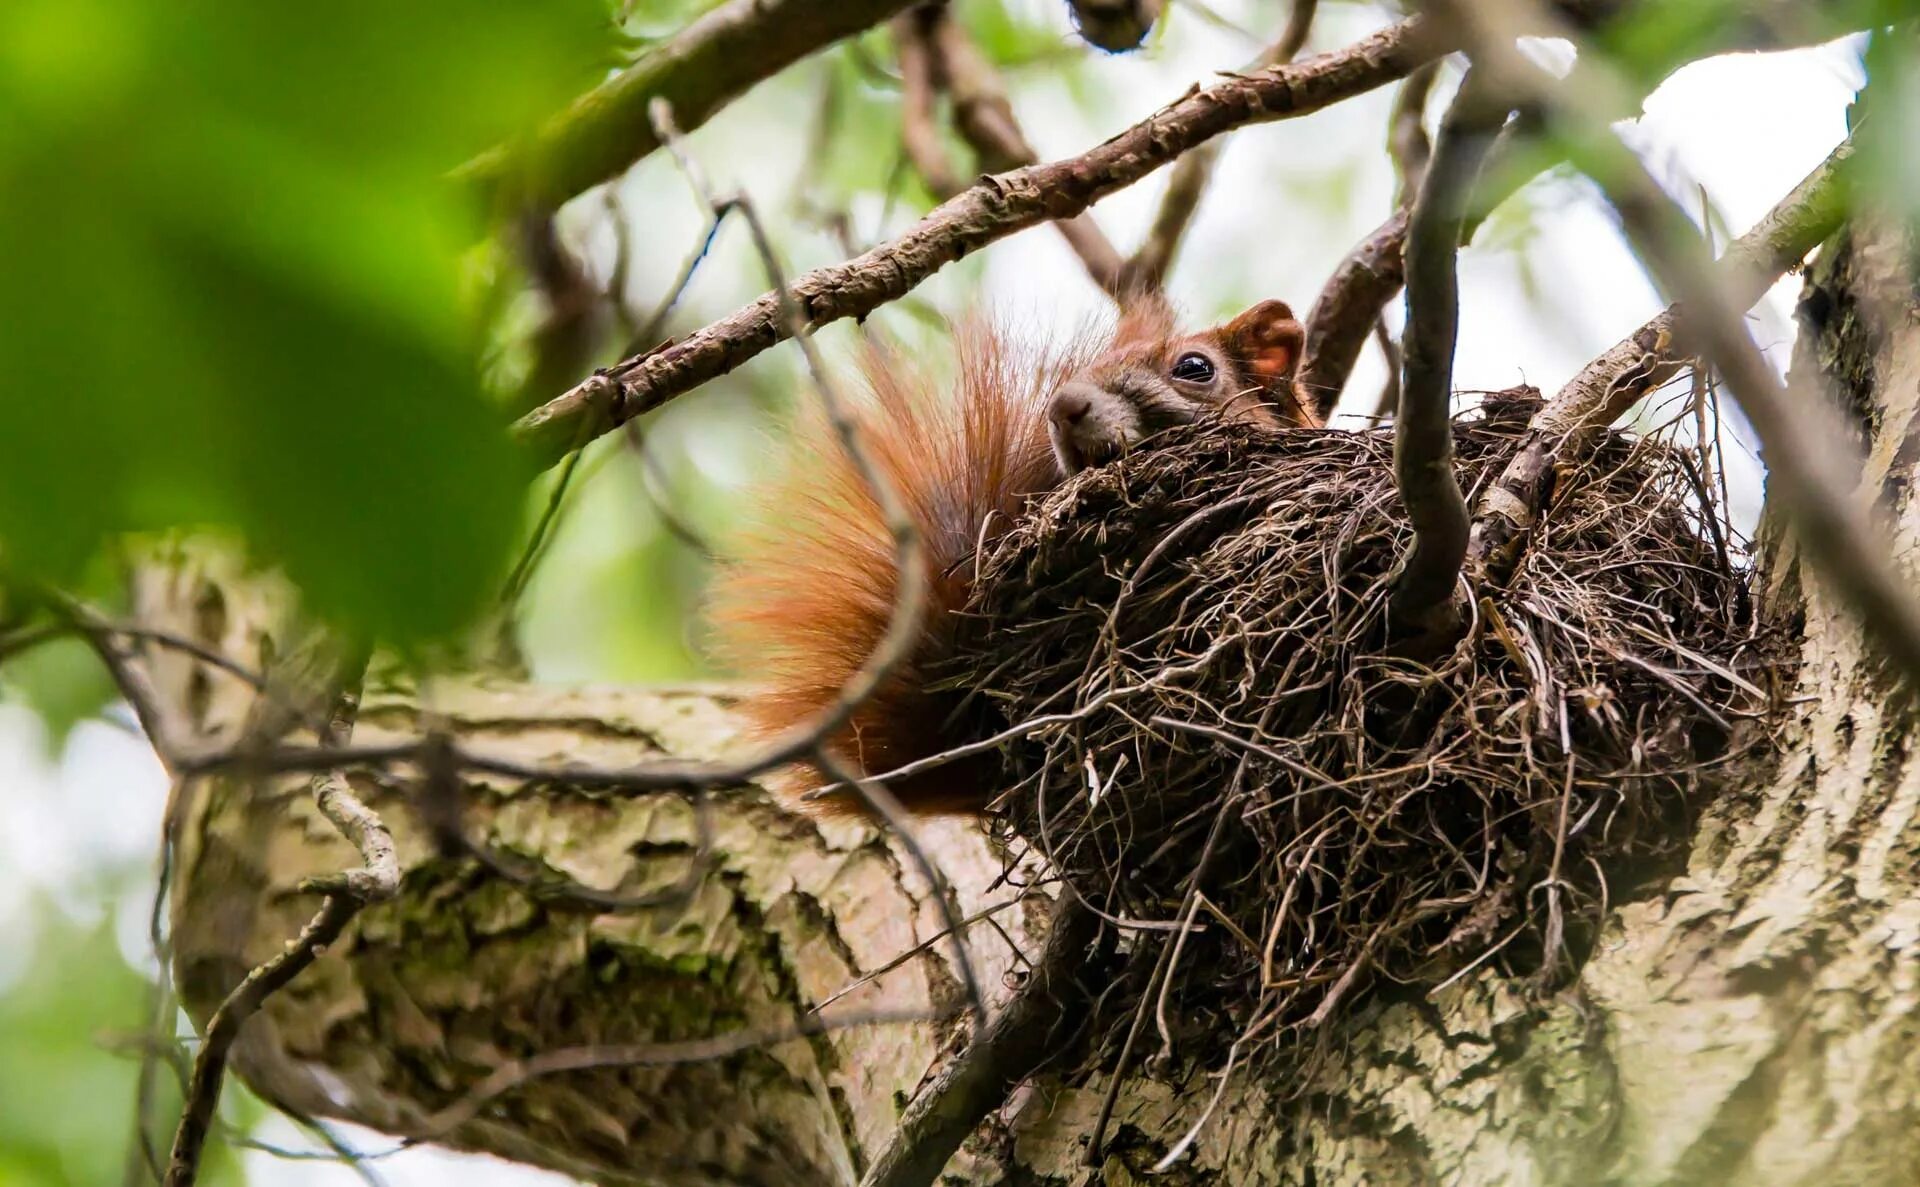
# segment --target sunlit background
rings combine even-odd
[[[147,930],[166,777],[123,709],[102,706],[104,687],[58,654],[6,670],[8,701],[0,705],[0,1185],[120,1182],[128,1156],[137,1035],[153,965]],[[519,635],[535,675],[554,681],[673,681],[704,677],[698,621],[708,563],[690,540],[724,533],[741,489],[782,460],[779,419],[805,391],[792,349],[781,348],[671,404],[643,424],[648,460],[618,433],[589,448],[563,504],[555,538],[523,601]],[[899,176],[897,98],[883,34],[816,56],[755,90],[690,137],[690,147],[722,186],[742,185],[760,204],[792,270],[830,263],[898,233],[929,205],[918,185]],[[1388,89],[1301,120],[1251,128],[1234,135],[1169,282],[1174,297],[1197,320],[1211,320],[1273,295],[1304,311],[1338,258],[1390,211],[1394,181],[1384,146]],[[1527,382],[1549,392],[1661,306],[1589,185],[1550,174],[1501,211],[1464,254],[1457,387],[1485,391]],[[1844,137],[1846,108],[1862,79],[1856,43],[1722,59],[1686,68],[1655,93],[1628,134],[1666,182],[1722,240],[1748,227]],[[1112,58],[1079,47],[1059,0],[960,0],[957,8],[1004,67],[1014,106],[1043,158],[1077,154],[1202,81],[1247,60],[1284,22],[1284,0],[1176,1],[1145,51]],[[875,320],[883,333],[934,344],[939,317],[982,306],[1029,333],[1069,334],[1108,305],[1051,229],[1033,228],[947,270]],[[616,275],[615,251],[628,245],[624,299],[643,322],[705,232],[708,216],[664,154],[654,154],[605,192],[588,193],[562,212],[561,238],[601,283]],[[680,334],[728,312],[765,289],[742,224],[725,224],[667,326]],[[386,1183],[488,1185],[563,1181],[488,1160],[415,1150],[376,1160],[369,1169]],[[214,1161],[207,1182],[326,1185],[365,1181],[349,1167],[252,1150]],[[1164,172],[1098,205],[1093,214],[1123,252],[1137,245],[1165,183]],[[296,1151],[318,1151],[311,1135],[229,1090],[227,1118],[258,1141]],[[1323,3],[1307,52],[1340,46],[1392,18],[1371,4]],[[1784,366],[1796,282],[1789,277],[1752,316],[1755,335]],[[1751,523],[1760,499],[1755,461],[1737,439],[1728,451],[1735,521]],[[508,310],[489,364],[507,377],[524,362],[513,338],[541,314],[529,295]],[[1386,372],[1370,347],[1341,405],[1351,424],[1372,410]],[[638,4],[625,27],[636,38],[672,31],[697,4]],[[342,1130],[341,1138],[363,1151],[391,1148],[383,1136]],[[855,331],[842,324],[822,336],[838,352]],[[548,500],[544,484],[527,501],[529,523]],[[1545,45],[1543,61],[1564,60],[1564,47]]]

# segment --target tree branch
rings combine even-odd
[[[981,169],[991,174],[1034,165],[1039,159],[1016,120],[998,74],[963,29],[944,9],[933,30],[934,43],[952,100],[956,128],[976,154]],[[1053,225],[1079,258],[1096,285],[1116,298],[1122,295],[1124,260],[1088,212],[1056,221]]]
[[[1400,629],[1426,634],[1447,632],[1459,624],[1455,590],[1468,540],[1469,513],[1452,470],[1451,393],[1458,315],[1456,256],[1473,184],[1510,107],[1495,99],[1481,74],[1471,69],[1442,121],[1434,151],[1410,214],[1406,257],[1407,325],[1403,340],[1403,375],[1394,439],[1394,467],[1399,496],[1415,534],[1394,581],[1393,608]]]
[[[1517,568],[1538,515],[1551,499],[1555,475],[1564,466],[1576,463],[1599,429],[1615,422],[1628,408],[1693,362],[1694,338],[1679,306],[1670,306],[1586,366],[1534,415],[1518,452],[1478,499],[1467,561],[1494,582],[1505,582]],[[1781,276],[1839,228],[1845,216],[1852,142],[1848,139],[1749,230],[1733,242],[1714,266],[1728,304],[1747,309]]]
[[[1300,116],[1392,81],[1453,47],[1430,22],[1416,17],[1376,32],[1348,47],[1294,64],[1234,77],[1186,96],[1083,155],[984,179],[934,210],[900,237],[847,262],[814,270],[795,279],[790,292],[812,329],[846,317],[860,317],[907,292],[947,264],[987,244],[1039,222],[1070,217],[1217,135],[1248,124]],[[790,335],[778,294],[770,293],[682,340],[616,365],[520,419],[514,432],[545,460],[556,459],[575,439],[575,427],[585,419],[596,436],[742,364]]]
[[[858,33],[906,7],[912,0],[729,0],[700,17],[608,81],[581,96],[523,143],[500,145],[461,167],[456,176],[476,189],[492,208],[548,210],[622,171],[661,146],[646,114],[654,99],[667,100],[685,128],[697,127],[749,87],[830,44]]]

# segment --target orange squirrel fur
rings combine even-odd
[[[968,602],[975,551],[1008,525],[1029,497],[1057,485],[1064,474],[1103,461],[1165,426],[1212,414],[1273,427],[1321,423],[1293,381],[1303,334],[1286,304],[1265,301],[1222,326],[1182,336],[1164,300],[1132,302],[1108,335],[1085,334],[1049,353],[1021,353],[985,324],[968,324],[956,330],[957,378],[945,398],[923,372],[895,353],[871,348],[862,361],[869,403],[857,416],[863,443],[900,498],[922,541],[926,583],[918,641],[907,658],[828,743],[835,755],[864,774],[878,775],[969,740],[948,735],[960,694],[926,689],[927,668],[952,653],[958,616]],[[742,708],[754,735],[765,739],[813,718],[835,702],[887,629],[896,587],[895,557],[879,506],[821,415],[802,416],[793,433],[794,462],[785,478],[764,484],[717,580],[713,615],[720,657],[748,678],[751,690]],[[949,763],[887,786],[909,810],[921,814],[978,812],[992,796],[993,755]],[[791,802],[829,780],[804,762],[773,776],[775,791]],[[847,789],[803,806],[821,816],[862,810],[857,792]]]

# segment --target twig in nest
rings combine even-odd
[[[938,1077],[908,1107],[891,1142],[862,1179],[862,1187],[922,1187],[933,1183],[955,1151],[986,1115],[1005,1101],[1010,1091],[1050,1059],[1060,1056],[1073,1008],[1088,996],[1076,979],[1098,928],[1098,919],[1073,894],[1063,894],[1056,903],[1044,948],[1025,985],[994,1019],[984,1022],[967,1048],[943,1067]]]
[[[1466,551],[1470,523],[1467,507],[1453,472],[1451,417],[1452,369],[1458,321],[1457,250],[1474,180],[1509,110],[1476,71],[1470,71],[1440,125],[1438,140],[1410,215],[1407,255],[1407,326],[1403,336],[1403,377],[1395,429],[1395,475],[1401,502],[1414,531],[1413,543],[1403,557],[1394,587],[1393,612],[1409,632],[1443,636],[1457,629],[1460,619],[1455,590]]]

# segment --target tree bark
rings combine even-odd
[[[1171,1183],[1835,1184],[1909,1181],[1920,1151],[1920,760],[1912,753],[1917,711],[1834,599],[1770,525],[1762,538],[1760,587],[1770,622],[1799,634],[1799,666],[1771,765],[1723,791],[1702,817],[1685,870],[1639,900],[1616,904],[1596,950],[1569,987],[1545,1001],[1484,968],[1425,1001],[1375,999],[1347,1020],[1310,1081],[1278,1086],[1231,1081]],[[243,1034],[235,1065],[270,1100],[402,1134],[415,1133],[503,1061],[582,1044],[675,1040],[783,1024],[938,932],[941,916],[895,848],[861,825],[820,825],[789,815],[752,787],[713,796],[713,867],[684,905],[602,912],[521,890],[438,854],[394,789],[356,781],[395,831],[406,873],[401,899],[367,911],[336,949],[269,1003]],[[614,1184],[850,1184],[875,1159],[906,1104],[962,1043],[964,1022],[844,1028],[699,1064],[569,1072],[522,1085],[439,1139]],[[174,882],[174,962],[187,1010],[201,1022],[246,969],[278,950],[314,910],[298,879],[355,863],[294,781],[252,786],[224,779],[189,794]],[[1878,228],[1843,234],[1810,270],[1795,366],[1823,372],[1863,428],[1866,488],[1882,502],[1903,561],[1920,549],[1910,442],[1920,404],[1920,340],[1906,241]],[[655,754],[719,755],[733,742],[724,696],[475,682],[369,695],[356,741],[413,735],[426,704],[474,745],[529,761],[639,762]],[[949,1184],[1132,1184],[1207,1111],[1219,1069],[1186,1069],[1169,1082],[1142,1075],[1122,1086],[1105,1165],[1091,1173],[1080,1164],[1106,1085],[1040,1081],[1018,1091],[947,1170]],[[698,850],[694,810],[676,796],[616,797],[486,778],[467,781],[467,833],[594,886],[636,893],[675,885]],[[177,567],[148,575],[138,600],[145,617],[245,656],[258,656],[271,612],[230,575]],[[950,1008],[961,1000],[947,948],[937,943],[829,1009]],[[202,738],[231,736],[251,694],[241,683],[167,660],[162,687]],[[969,929],[969,949],[1002,1002],[1045,916],[1037,896]],[[1022,893],[997,881],[1002,861],[973,830],[927,829],[965,914]]]

